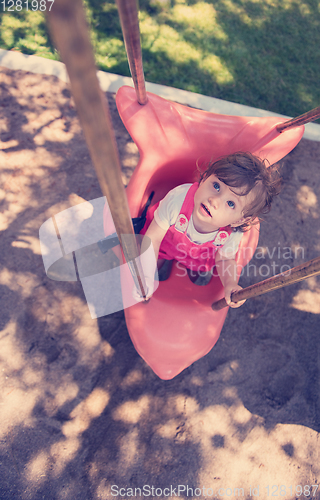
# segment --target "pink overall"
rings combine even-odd
[[[170,226],[161,244],[158,258],[169,260],[175,259],[191,270],[202,272],[211,271],[215,264],[215,255],[219,247],[223,246],[228,239],[232,231],[230,227],[221,228],[218,232],[214,240],[202,244],[198,244],[191,241],[187,235],[187,230],[194,206],[194,195],[199,185],[197,182],[189,188],[176,221],[175,225]],[[140,233],[144,235],[154,217],[154,213],[160,202],[148,209],[146,223]]]

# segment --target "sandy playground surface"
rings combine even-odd
[[[320,280],[316,278],[249,301],[241,309],[229,311],[220,339],[211,352],[171,381],[161,381],[136,353],[128,335],[123,312],[92,320],[80,282],[59,282],[48,279],[44,271],[39,242],[39,227],[51,216],[82,201],[101,197],[101,192],[86,147],[68,88],[56,78],[2,68],[0,76],[1,98],[0,135],[1,223],[0,402],[0,500],[102,500],[116,498],[231,498],[320,498],[319,432],[320,428],[319,347]],[[241,281],[242,286],[264,279],[269,269],[296,265],[320,255],[319,233],[320,143],[303,140],[283,162],[284,189],[261,227],[259,251]],[[126,185],[138,158],[137,150],[120,121],[114,102],[114,95],[108,95],[123,168],[123,180]]]

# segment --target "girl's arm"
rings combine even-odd
[[[146,281],[147,289],[147,298],[150,298],[152,296],[154,288],[154,277],[157,265],[158,256],[161,243],[167,231],[163,229],[158,225],[154,219],[153,219],[148,229],[143,238],[141,246],[141,251],[140,260]],[[151,259],[146,251],[150,244],[150,239],[152,244],[154,252],[155,259]],[[133,292],[135,300],[143,300],[138,290],[137,291],[135,287]]]
[[[243,288],[237,284],[237,277],[238,279],[237,270],[237,265],[234,258],[230,259],[220,254],[218,249],[215,262],[217,271],[221,281],[224,287],[225,297],[227,303],[230,307],[235,308],[240,307],[245,301],[245,300],[235,303],[231,301],[231,293],[238,290]]]
[[[154,218],[144,236],[141,247],[141,254],[147,249],[149,245],[149,241],[148,238],[150,238],[151,242],[152,242],[157,262],[160,247],[162,241],[164,237],[167,232],[167,230],[162,229],[156,222]]]

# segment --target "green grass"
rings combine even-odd
[[[294,116],[320,105],[320,4],[318,0],[140,0],[140,25],[145,75],[147,80],[284,114]],[[86,8],[98,69],[129,76],[129,71],[115,2],[96,0],[86,0]],[[42,14],[38,12],[1,13],[0,47],[58,60],[58,55],[51,44]]]

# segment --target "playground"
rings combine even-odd
[[[319,454],[318,433],[320,429],[319,362],[318,344],[320,303],[319,277],[249,300],[240,309],[229,311],[218,342],[209,354],[169,381],[160,380],[136,352],[129,337],[123,311],[92,320],[80,282],[51,281],[45,274],[39,243],[39,228],[49,217],[79,203],[102,196],[90,158],[68,86],[55,77],[1,68],[1,281],[1,324],[0,353],[1,419],[0,500],[72,499],[97,500],[146,496],[157,498],[175,497],[186,498],[252,497],[319,498]],[[304,139],[282,162],[283,189],[261,226],[259,245],[254,258],[243,272],[240,284],[246,286],[318,256],[320,252],[319,237],[320,143]],[[107,95],[121,161],[123,184],[127,184],[138,160],[138,151],[121,122],[116,109],[114,94]]]

